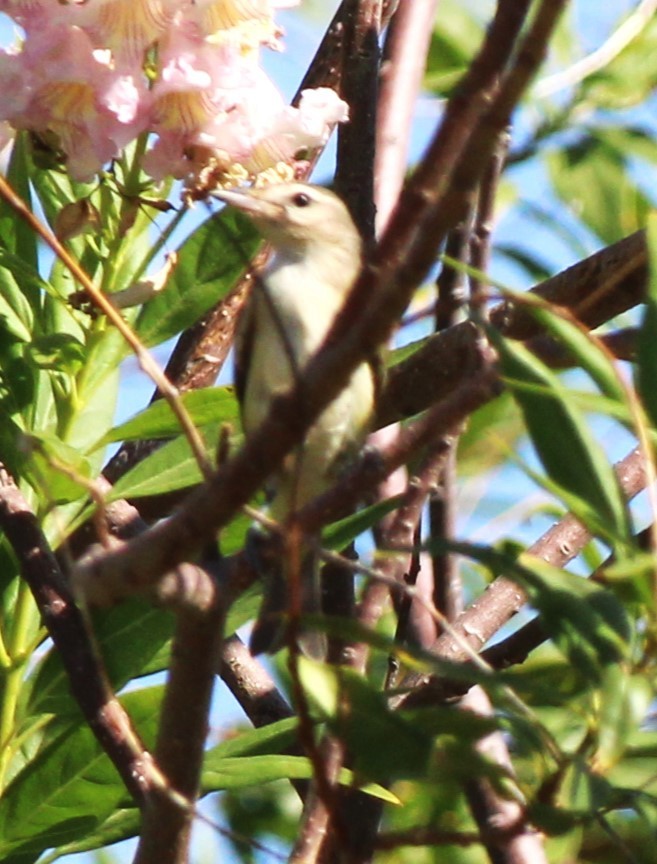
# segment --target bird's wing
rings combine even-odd
[[[255,336],[255,319],[253,294],[251,294],[242,310],[236,333],[235,347],[234,380],[236,395],[241,409],[244,401],[249,371],[250,362],[253,352],[253,344]]]
[[[372,410],[371,423],[375,418],[377,409],[386,379],[386,359],[384,353],[384,349],[379,349],[368,356],[367,359],[372,375],[374,386],[374,404]]]

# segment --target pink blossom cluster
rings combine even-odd
[[[76,180],[89,180],[135,138],[149,132],[143,167],[155,180],[170,175],[192,182],[210,165],[215,176],[257,175],[281,163],[291,163],[305,151],[324,144],[332,124],[347,119],[347,106],[328,88],[304,91],[298,107],[289,107],[258,64],[260,46],[279,47],[280,32],[273,21],[273,8],[294,5],[297,0],[87,0],[0,0],[0,11],[10,16],[23,33],[20,45],[0,52],[0,136],[9,129],[29,129],[52,138],[66,155],[68,170]]]

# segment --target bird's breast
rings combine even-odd
[[[341,305],[341,299],[330,289],[319,290],[316,281],[313,289],[302,281],[303,272],[291,277],[290,272],[271,275],[263,284],[257,286],[252,300],[253,329],[254,337],[246,382],[243,420],[247,434],[261,423],[274,396],[289,389],[309,359],[320,347]]]

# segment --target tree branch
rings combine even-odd
[[[143,806],[155,790],[163,787],[163,778],[151,755],[144,747],[127,714],[114,695],[82,614],[76,605],[55,557],[38,525],[37,520],[9,474],[0,463],[0,525],[17,558],[22,574],[30,589],[49,633],[58,651],[67,674],[72,693],[94,735],[115,766],[126,787],[138,805]]]

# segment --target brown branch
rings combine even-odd
[[[293,716],[293,711],[277,688],[274,681],[260,662],[251,655],[246,645],[236,636],[232,636],[223,643],[220,659],[219,675],[242,708],[253,726],[257,728]]]
[[[516,798],[502,796],[488,777],[471,776],[464,784],[464,790],[473,816],[480,830],[489,860],[494,864],[548,864],[541,838],[529,824],[526,807]],[[503,733],[498,729],[478,740],[474,746],[475,750],[491,763],[501,766],[507,773],[507,782],[513,781],[515,774]],[[493,717],[494,709],[485,691],[476,685],[462,699],[459,708],[482,717]],[[494,826],[500,833],[493,837],[486,833],[489,826]]]
[[[549,638],[538,615],[504,639],[499,641],[481,653],[482,659],[494,669],[505,669],[511,666],[523,663],[529,654]],[[606,581],[605,571],[614,562],[615,558],[612,554],[590,575],[589,581],[604,585]],[[651,528],[647,527],[638,533],[634,539],[639,549],[650,550],[651,538]]]
[[[643,301],[648,273],[648,254],[645,231],[638,231],[599,251],[532,288],[532,292],[557,305],[567,307],[580,322],[593,329]],[[510,301],[506,301],[491,312],[491,323],[511,338],[526,340],[541,333],[541,328],[527,309]]]
[[[349,106],[349,122],[338,128],[335,189],[344,199],[367,245],[371,245],[375,235],[374,180],[374,167],[379,65],[380,56],[379,39],[381,9],[378,0],[344,0],[342,5],[344,31],[341,63],[342,67],[340,94]]]
[[[337,806],[337,780],[344,761],[345,751],[344,744],[337,738],[331,735],[325,735],[319,749],[321,784],[315,779],[307,795],[297,838],[289,860],[290,864],[315,864],[326,861],[329,854],[328,849],[324,850],[325,844],[344,849],[344,831],[341,821],[336,818]]]
[[[436,493],[458,438],[459,426],[449,433],[442,435],[428,446],[416,476],[411,478],[405,500],[397,511],[395,519],[384,541],[383,550],[404,550],[413,549],[417,544],[417,535],[423,510],[429,496]],[[408,595],[396,598],[396,605],[399,611],[400,626],[396,640],[406,643],[423,646],[432,643],[435,639],[435,627],[431,627],[434,637],[427,644],[424,638],[410,626],[409,632],[403,632],[404,618],[407,625],[412,625],[411,613],[412,599]],[[411,561],[406,551],[406,555],[386,556],[377,569],[400,583],[404,581],[411,585],[415,582],[404,578],[409,569]]]
[[[0,464],[0,525],[18,560],[22,575],[30,589],[49,633],[58,651],[67,674],[72,693],[94,735],[115,766],[126,787],[138,805],[143,806],[155,789],[162,788],[162,776],[151,755],[144,747],[128,716],[114,695],[81,612],[76,605],[53,553],[25,499],[7,471]]]
[[[497,192],[510,140],[510,131],[506,129],[500,133],[478,191],[476,213],[471,238],[470,265],[485,274],[490,264],[492,230]],[[472,276],[470,280],[470,306],[474,316],[479,322],[486,313],[485,305],[488,299],[488,287],[478,277]]]
[[[405,0],[396,11],[388,28],[380,74],[380,88],[377,113],[376,146],[374,169],[374,197],[377,208],[377,234],[384,228],[400,193],[407,168],[408,148],[415,104],[422,83],[435,15],[437,0]]]
[[[178,610],[186,609],[198,612],[208,611],[218,603],[217,584],[213,574],[201,566],[185,563],[151,581],[144,580],[141,573],[128,574],[124,571],[114,570],[110,577],[101,580],[90,578],[75,579],[75,572],[72,579],[77,596],[90,606],[97,607],[110,606],[121,600],[134,596],[143,596],[155,603]],[[136,508],[123,499],[107,504],[99,516],[103,521],[105,531],[119,546],[121,541],[126,541],[143,533],[148,526]],[[89,556],[98,555],[99,549],[93,543],[94,522],[89,522],[75,533],[66,550],[69,561],[78,558],[81,563]],[[98,488],[105,496],[111,492],[111,485],[102,475],[96,482]],[[247,587],[248,582],[242,569],[240,575],[242,589]],[[87,552],[81,556],[81,551],[86,548]]]
[[[639,231],[579,262],[532,288],[531,292],[557,305],[570,309],[580,322],[593,329],[643,301],[648,271],[645,232]],[[387,384],[378,409],[377,424],[385,425],[418,413],[456,388],[472,367],[477,348],[477,332],[471,322],[463,322],[433,336],[413,355],[389,370]],[[510,338],[525,340],[541,336],[541,329],[527,309],[508,300],[491,311],[491,323]]]
[[[456,469],[457,439],[455,439],[445,460],[437,489],[430,499],[429,506],[430,533],[432,538],[453,538],[455,529],[456,503]],[[453,621],[461,613],[463,604],[461,579],[455,556],[449,553],[433,553],[431,557],[433,578],[433,604],[449,621]]]
[[[346,4],[344,0],[340,4],[330,23],[307,71],[302,80],[292,101],[293,106],[297,104],[303,90],[315,88],[322,86],[339,90],[343,70],[341,61],[344,39],[344,20]]]
[[[213,606],[204,610],[185,608],[178,610],[176,628],[172,642],[171,659],[161,714],[155,754],[175,796],[170,794],[153,796],[144,810],[140,840],[135,860],[136,864],[150,864],[153,860],[165,864],[187,864],[189,853],[189,842],[195,802],[199,792],[205,744],[207,735],[211,699],[216,671],[225,658],[223,646],[225,615],[235,597],[243,588],[238,559],[221,559],[216,552],[206,556],[213,567],[217,584]],[[181,807],[179,795],[188,805]]]
[[[198,796],[211,697],[218,658],[228,597],[204,615],[187,610],[179,612],[171,650],[171,659],[155,749],[156,757],[171,789],[183,797],[190,805],[184,808],[169,792],[152,796],[143,811],[140,839],[134,864],[184,864],[188,861],[190,832],[194,814],[193,804]]]
[[[428,513],[430,533],[431,538],[454,537],[456,497],[456,463],[457,439],[453,438],[451,451],[445,461],[437,489],[429,500]],[[434,606],[451,622],[462,610],[462,584],[455,557],[448,552],[431,551],[431,562],[432,592]],[[436,282],[437,292],[434,314],[434,324],[437,332],[445,331],[455,325],[462,310],[464,298],[464,274],[444,261]],[[467,263],[469,259],[475,207],[473,194],[468,204],[466,216],[448,235],[445,248],[446,254],[458,261]],[[436,636],[436,623],[427,613],[426,607],[422,607],[423,617],[428,618]]]
[[[440,470],[448,452],[451,439],[449,435],[441,435],[438,440],[431,443],[417,474],[410,479],[401,501],[391,518],[380,528],[377,538],[377,545],[386,551],[377,563],[377,570],[387,578],[388,583],[372,580],[365,586],[358,613],[358,620],[363,626],[373,629],[382,613],[390,591],[389,584],[393,580],[402,584],[410,566],[410,554],[408,550],[413,548],[415,532],[428,496],[435,488]],[[352,667],[364,673],[370,646],[360,643],[351,647],[349,654]],[[399,554],[393,555],[386,553],[396,550]],[[397,598],[398,606],[401,598]]]

